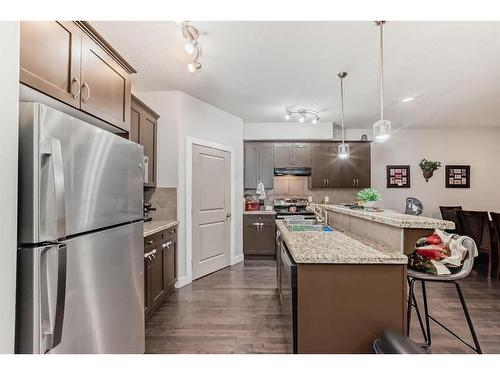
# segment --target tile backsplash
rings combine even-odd
[[[152,203],[152,207],[156,208],[156,211],[151,211],[151,215],[154,220],[168,220],[177,218],[177,188],[169,188],[157,187],[159,188],[149,189],[149,188],[144,190],[144,201]]]
[[[283,197],[308,198],[307,197],[312,195],[313,203],[322,203],[325,196],[329,196],[329,201],[334,204],[339,203],[353,203],[356,199],[356,193],[361,189],[308,189],[308,177],[304,176],[274,176],[274,189],[266,189],[266,200],[272,202],[273,199]],[[256,195],[255,190],[253,189],[248,189],[244,191],[245,194]]]

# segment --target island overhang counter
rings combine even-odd
[[[328,211],[328,223],[336,228],[355,234],[361,237],[386,246],[399,251],[404,254],[409,254],[414,251],[415,244],[418,239],[432,234],[435,229],[447,230],[451,230],[455,229],[455,223],[450,221],[420,216],[409,215],[387,210],[383,210],[379,212],[369,211],[361,209],[354,209],[341,205],[316,205],[316,208]]]
[[[293,318],[293,329],[294,353],[371,353],[373,341],[380,336],[383,329],[390,329],[401,334],[405,334],[406,300],[406,271],[407,257],[399,251],[373,242],[352,233],[335,230],[331,232],[291,232],[282,220],[276,220],[278,244],[277,253],[277,277],[278,289],[283,302],[292,294],[293,306],[287,308]],[[295,269],[295,289],[287,287],[286,283],[290,283],[290,262]]]

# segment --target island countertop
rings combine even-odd
[[[444,230],[451,229],[455,229],[455,225],[453,222],[444,220],[420,216],[409,215],[391,211],[386,211],[376,212],[359,209],[353,209],[340,205],[318,205],[318,206],[327,210],[376,222],[396,227],[402,228],[425,229],[439,229]]]
[[[348,264],[407,264],[407,257],[400,252],[362,238],[351,233],[345,233],[335,229],[333,232],[293,232],[289,230],[282,220],[276,220],[276,224],[287,247],[296,263]]]

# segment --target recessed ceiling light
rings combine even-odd
[[[404,99],[403,98],[402,102],[410,102],[414,100],[416,98],[412,97],[408,97]]]

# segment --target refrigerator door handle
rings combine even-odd
[[[55,197],[57,230],[56,237],[58,239],[64,239],[66,236],[66,221],[65,198],[64,173],[61,146],[60,141],[55,138],[49,137],[44,139],[42,150],[43,154],[51,156],[53,168],[54,188]]]
[[[42,323],[41,342],[45,344],[41,351],[42,353],[46,353],[54,348],[61,342],[64,317],[66,286],[67,260],[67,249],[65,244],[58,244],[53,246],[45,248],[41,255],[41,321]],[[56,256],[56,262],[57,266],[56,275],[55,295],[51,290],[49,277],[54,273],[50,266],[56,263],[51,261],[52,256]]]

